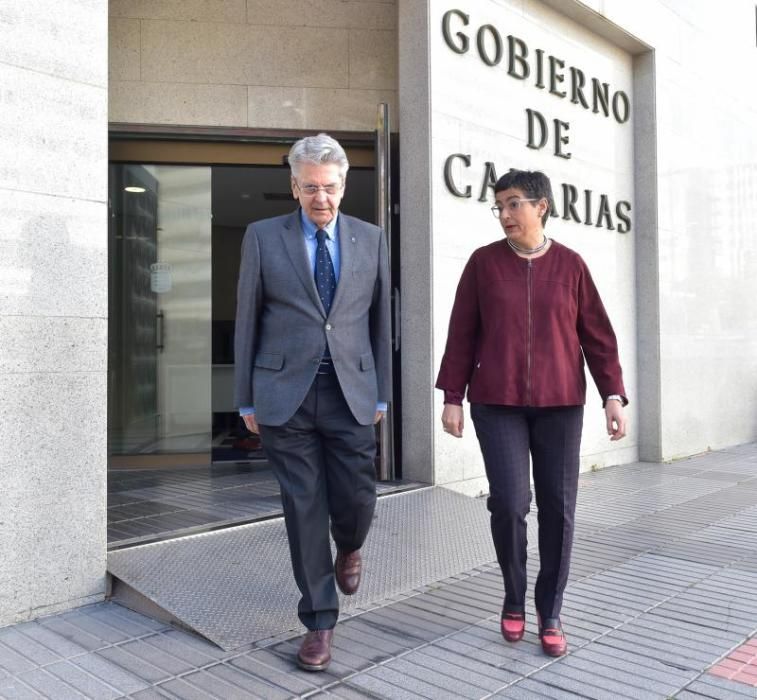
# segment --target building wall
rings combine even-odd
[[[579,252],[587,263],[615,328],[627,394],[636,397],[636,310],[633,302],[635,269],[633,222],[635,214],[632,110],[634,102],[632,55],[579,23],[540,3],[490,2],[465,6],[470,23],[454,22],[450,31],[467,34],[469,45],[465,55],[454,52],[432,25],[432,106],[433,112],[432,163],[435,203],[431,219],[434,253],[434,357],[440,362],[445,348],[450,310],[462,268],[474,250],[504,236],[499,222],[492,217],[493,190],[484,186],[488,161],[500,176],[510,168],[543,170],[551,179],[557,213],[546,224],[547,235]],[[584,470],[637,460],[636,401],[626,410],[632,418],[630,434],[621,442],[608,441],[600,396],[589,377],[581,456]],[[459,485],[474,493],[488,489],[478,444],[470,421],[461,442],[443,434],[439,419],[433,422],[437,432],[436,478],[439,482]],[[604,114],[599,103],[594,111],[591,78],[607,82],[609,95],[626,94],[630,107],[617,106],[624,123]],[[476,39],[481,26],[493,26],[503,40],[503,61],[489,67],[480,57]],[[452,176],[459,190],[471,189],[468,198],[453,195],[441,176],[448,158],[458,152],[470,157],[470,167],[455,157]],[[525,64],[514,63],[513,72],[527,78],[511,77],[505,44],[507,35],[515,36],[524,44]],[[571,102],[571,67],[582,71],[586,84],[581,92],[589,108]],[[551,93],[548,56],[557,56],[564,64],[562,82],[554,87],[564,98]],[[489,31],[483,54],[491,60],[495,56],[494,33]],[[434,14],[442,16],[451,5],[445,0],[432,4]],[[540,89],[536,50],[544,51]],[[615,211],[621,201],[629,204],[621,211],[632,223],[623,222]],[[442,391],[435,392],[437,416],[443,409]],[[563,122],[558,138],[554,120]],[[556,138],[567,140],[556,150]],[[532,135],[529,147],[529,109]],[[549,369],[536,366],[535,374]],[[607,209],[600,215],[601,202]]]
[[[746,302],[757,294],[757,284],[748,271],[754,264],[757,241],[749,234],[755,211],[753,163],[757,162],[757,138],[750,126],[757,116],[757,100],[742,81],[757,69],[754,4],[744,1],[716,7],[703,0],[683,3],[660,0],[633,7],[619,0],[598,0],[588,3],[551,0],[464,2],[431,0],[421,3],[400,0],[400,135],[402,156],[403,260],[413,259],[403,278],[403,385],[433,382],[441,358],[454,287],[470,250],[499,236],[495,229],[485,241],[481,229],[486,223],[473,205],[480,189],[481,161],[494,160],[500,174],[510,166],[572,172],[570,180],[600,178],[604,187],[633,193],[635,227],[630,232],[612,237],[570,229],[570,222],[551,221],[546,231],[580,251],[589,263],[618,332],[630,398],[631,434],[623,444],[604,446],[603,416],[590,378],[582,468],[642,459],[665,460],[756,439],[755,413],[742,407],[757,394],[757,305]],[[460,61],[441,41],[442,14],[453,8],[469,14],[471,53],[476,53],[476,29],[486,23],[526,39],[531,47],[572,54],[567,64],[609,75],[633,95],[632,127],[608,141],[599,122],[592,132],[591,115],[571,122],[571,143],[582,162],[564,163],[549,154],[526,154],[523,135],[509,129],[510,111],[530,106],[521,96],[530,87],[513,85],[505,61],[488,68],[476,56],[463,71]],[[426,393],[410,411],[405,405],[405,470],[473,494],[487,488],[470,421],[464,441],[453,441],[439,431],[440,392],[432,409]],[[443,184],[443,157],[453,152],[472,153],[474,201],[455,199]],[[414,280],[430,280],[432,322],[415,322],[428,311],[428,300],[414,288]],[[533,105],[550,117],[562,117],[547,101]],[[432,467],[423,466],[423,449],[433,453]],[[404,206],[425,197],[425,206]],[[631,133],[630,153],[621,146]],[[469,169],[456,171],[462,183]],[[427,197],[419,186],[431,182]],[[498,70],[498,83],[487,78]],[[414,96],[426,94],[424,105]]]
[[[397,117],[397,8],[395,0],[295,0],[283,3],[276,0],[189,0],[179,3],[169,0],[110,0],[110,85],[109,120],[115,122],[290,129],[375,130],[377,103],[388,102]]]
[[[0,583],[0,626],[103,598],[106,539],[106,487],[107,213],[107,9],[102,3],[67,0],[41,2],[5,3],[0,14],[0,315]]]
[[[757,439],[757,420],[751,406],[757,394],[757,317],[755,265],[757,261],[755,170],[757,159],[757,93],[745,88],[744,80],[757,75],[757,47],[755,43],[755,4],[744,0],[718,5],[702,0],[684,3],[667,0],[650,3],[644,12],[635,13],[622,1],[589,2],[607,18],[654,48],[656,93],[657,271],[659,318],[659,414],[661,427],[659,445],[647,453],[650,458],[669,459]],[[644,368],[649,356],[639,353],[640,373]]]
[[[554,32],[554,9],[582,28],[589,44],[608,42],[632,69],[635,96],[633,160],[636,229],[627,235],[633,250],[608,251],[595,261],[591,245],[568,239],[590,260],[604,295],[610,298],[622,343],[626,375],[631,379],[633,434],[621,447],[602,449],[601,411],[597,416],[590,383],[585,469],[635,458],[666,459],[754,439],[757,423],[733,396],[749,401],[757,392],[755,305],[742,303],[756,291],[747,270],[754,266],[755,242],[747,235],[755,213],[754,185],[755,139],[755,99],[742,80],[755,69],[754,5],[744,0],[717,7],[706,1],[652,0],[641,9],[618,0],[494,2],[445,2],[322,0],[315,4],[262,0],[172,3],[167,1],[110,0],[110,121],[124,122],[318,129],[373,129],[377,101],[401,102],[403,263],[403,368],[406,475],[447,483],[482,480],[475,442],[464,448],[436,440],[440,396],[429,390],[438,367],[455,270],[438,264],[443,258],[463,260],[462,249],[445,248],[444,232],[437,229],[439,163],[432,159],[433,109],[451,78],[432,57],[432,41],[439,42],[441,12],[456,7],[479,16],[507,6],[527,17],[544,18],[544,33]]]

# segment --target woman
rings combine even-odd
[[[619,440],[627,434],[623,407],[627,404],[615,336],[601,300],[584,261],[577,253],[547,237],[544,232],[553,200],[549,179],[541,172],[513,170],[496,181],[494,213],[507,236],[474,252],[463,271],[451,315],[447,344],[436,385],[446,393],[442,421],[446,433],[461,438],[464,424],[462,401],[467,386],[472,419],[481,448],[490,489],[487,504],[491,514],[492,537],[506,587],[500,627],[506,641],[517,642],[524,635],[525,617],[527,540],[525,519],[530,507],[529,453],[533,463],[534,487],[538,511],[540,568],[534,591],[539,634],[544,653],[558,657],[568,650],[559,617],[570,564],[586,384],[583,368],[584,356],[602,397],[610,440]]]

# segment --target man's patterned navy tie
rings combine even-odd
[[[325,242],[327,233],[323,230],[318,230],[316,234],[317,238],[317,243],[315,267],[315,279],[317,290],[327,316],[330,310],[336,288],[336,279],[332,260]]]

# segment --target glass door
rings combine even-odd
[[[209,167],[133,164],[112,164],[110,175],[110,304],[109,431],[111,466],[117,468],[209,464],[211,447],[211,171]]]
[[[233,347],[236,292],[242,239],[248,222],[292,212],[297,205],[292,196],[286,158],[292,139],[274,143],[129,138],[110,142],[110,273],[108,542],[112,549],[280,515],[281,503],[277,483],[265,459],[258,437],[248,432],[233,403]],[[349,147],[350,171],[342,210],[365,220],[376,220],[376,149],[368,142]],[[382,446],[382,455],[391,456],[391,444]]]

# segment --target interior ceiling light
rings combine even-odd
[[[147,190],[143,187],[137,186],[127,186],[123,188],[126,192],[135,193],[143,193]]]

